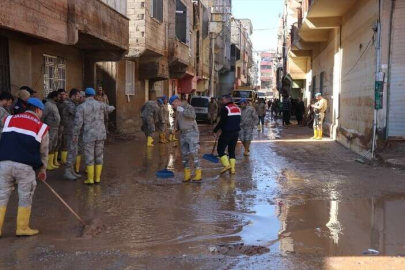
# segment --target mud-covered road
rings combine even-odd
[[[39,182],[35,196],[31,226],[40,230],[40,235],[30,238],[18,238],[14,237],[17,200],[15,191],[9,206],[0,244],[0,269],[405,269],[405,171],[365,165],[354,161],[357,156],[331,140],[310,141],[311,129],[293,126],[286,129],[269,122],[264,132],[255,135],[250,158],[244,157],[238,144],[237,176],[218,176],[221,166],[203,161],[203,184],[184,184],[179,147],[155,144],[154,149],[147,149],[143,140],[115,141],[107,146],[101,186],[83,186],[82,181],[70,182],[62,180],[62,170],[50,173],[48,181],[87,222],[98,217],[106,226],[103,232],[91,239],[80,238],[81,226],[75,219],[43,184]],[[212,151],[213,139],[207,125],[201,125],[201,155]],[[175,172],[175,179],[157,179],[154,174],[165,167],[167,162]],[[363,255],[369,248],[378,251],[378,256]]]

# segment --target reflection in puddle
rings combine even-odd
[[[279,233],[280,237],[280,246],[281,252],[286,253],[294,252],[299,253],[314,253],[327,256],[338,256],[361,255],[363,251],[371,248],[379,251],[381,255],[405,255],[405,234],[403,230],[405,222],[405,197],[399,198],[386,198],[344,201],[332,200],[328,201],[312,200],[297,205],[292,201],[285,200],[281,208],[280,220],[282,224],[282,228]]]

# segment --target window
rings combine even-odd
[[[9,58],[8,39],[4,37],[0,37],[0,92],[1,92],[5,91],[10,92],[10,73]]]
[[[152,0],[152,17],[156,19],[161,22],[163,22],[163,0]]]
[[[55,91],[59,89],[66,89],[66,66],[65,59],[60,57],[52,56],[48,55],[44,55],[44,93],[46,97],[50,92]]]
[[[320,75],[320,87],[319,91],[322,95],[323,94],[324,80],[324,72],[321,72]]]
[[[182,42],[187,44],[187,8],[180,0],[176,0],[176,12],[175,23],[176,35],[177,39],[181,41]]]
[[[135,63],[130,61],[126,61],[126,80],[125,95],[135,95]]]

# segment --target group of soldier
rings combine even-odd
[[[104,141],[106,137],[105,116],[112,112],[115,108],[95,99],[96,91],[92,88],[87,88],[84,92],[73,88],[67,98],[65,90],[61,89],[50,93],[44,101],[36,98],[34,89],[21,89],[17,94],[17,99],[12,107],[13,96],[3,91],[0,95],[0,120],[1,125],[0,154],[0,237],[4,221],[8,202],[15,183],[18,187],[19,201],[16,236],[30,236],[38,234],[38,230],[29,228],[29,223],[33,195],[36,187],[36,178],[46,182],[47,172],[59,168],[58,154],[61,149],[61,163],[66,164],[65,173],[65,180],[75,180],[81,177],[78,173],[80,168],[80,157],[79,148],[81,148],[85,158],[87,177],[85,184],[91,184],[100,183],[103,164]],[[76,171],[73,171],[73,167],[76,162]],[[103,89],[98,89],[99,96]]]

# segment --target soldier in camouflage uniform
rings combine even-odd
[[[72,89],[69,95],[69,99],[64,100],[62,108],[62,113],[61,117],[64,124],[64,137],[67,142],[67,154],[65,171],[64,175],[64,179],[74,181],[82,176],[74,172],[74,164],[77,163],[79,158],[78,153],[78,142],[74,141],[74,122],[76,114],[77,107],[81,99],[80,91],[76,89]]]
[[[55,151],[57,147],[58,141],[58,132],[61,120],[60,116],[59,111],[56,104],[59,99],[59,93],[56,91],[54,91],[49,94],[45,104],[45,107],[41,120],[50,127],[49,134],[49,156],[48,161],[47,170],[54,170],[60,167],[56,165],[55,158]]]
[[[56,103],[59,113],[61,117],[61,120],[58,132],[58,144],[55,151],[55,163],[57,166],[61,166],[58,163],[58,159],[59,151],[61,154],[61,163],[64,164],[66,163],[67,153],[67,142],[64,136],[64,129],[65,125],[63,120],[62,113],[63,102],[67,99],[67,94],[65,90],[66,89],[59,89],[58,91],[59,95],[59,99],[57,103]]]
[[[200,163],[199,152],[200,145],[199,138],[199,131],[198,126],[196,120],[196,114],[194,108],[189,104],[185,101],[180,101],[177,95],[175,95],[170,98],[170,103],[177,112],[176,115],[176,126],[181,132],[181,136],[180,140],[182,157],[185,175],[184,178],[184,182],[189,182],[191,179],[190,158],[194,161],[195,177],[191,180],[194,182],[201,182],[202,178],[202,172]]]
[[[105,103],[99,102],[94,99],[95,91],[93,88],[87,88],[85,92],[86,94],[86,101],[78,106],[77,109],[74,124],[74,141],[78,142],[81,129],[84,128],[83,138],[85,159],[87,169],[88,179],[83,183],[88,184],[100,183],[103,164],[103,160],[104,142],[107,136],[106,133],[106,129],[104,121],[104,117],[106,113],[110,113],[116,108],[106,105]]]
[[[264,121],[266,113],[266,109],[264,99],[260,99],[258,103],[257,103],[255,107],[258,117],[258,131],[261,131],[264,126]]]
[[[156,129],[155,127],[155,123],[158,122],[159,106],[157,101],[155,101],[156,97],[156,95],[155,91],[151,91],[151,100],[147,101],[142,107],[141,112],[142,124],[142,128],[141,128],[147,138],[147,146],[149,147],[153,147],[153,133],[154,133]]]
[[[168,114],[169,120],[168,118],[169,134],[169,141],[172,142],[178,141],[175,136],[176,131],[175,126],[175,112],[170,104],[169,103],[166,105],[168,109]]]
[[[167,104],[164,104],[163,98],[158,100],[159,106],[158,122],[159,138],[160,139],[159,142],[164,144],[169,142],[166,139],[166,135],[167,127],[169,119],[169,114],[167,106]]]
[[[258,116],[255,109],[253,107],[249,106],[249,103],[247,99],[241,99],[240,106],[241,104],[241,122],[240,126],[241,130],[239,136],[240,139],[243,145],[245,150],[244,153],[245,156],[249,156],[250,150],[250,144],[253,138],[253,132],[255,125],[259,120]]]
[[[0,137],[1,139],[1,134],[3,129],[5,120],[10,114],[8,110],[12,104],[13,100],[13,96],[8,92],[3,92],[1,93],[0,94]]]

